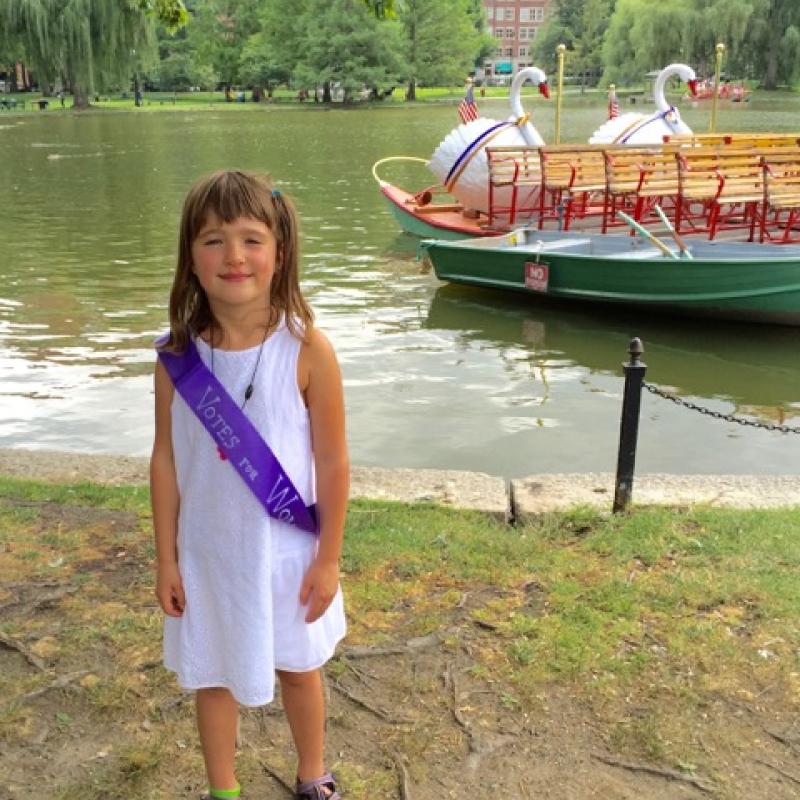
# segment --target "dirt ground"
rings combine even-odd
[[[638,748],[630,736],[620,748],[619,730],[648,728],[648,711],[622,699],[601,715],[563,686],[537,686],[524,706],[494,675],[479,656],[495,635],[490,625],[476,624],[470,612],[490,600],[493,587],[474,587],[438,635],[404,641],[395,640],[391,630],[376,631],[373,642],[347,643],[326,670],[329,699],[328,755],[347,798],[431,800],[449,797],[634,800],[691,800],[695,798],[786,800],[800,796],[800,722],[771,703],[769,688],[747,701],[710,700],[703,716],[685,735],[698,752],[697,763],[677,771]],[[41,527],[92,532],[72,562],[70,576],[1,580],[0,584],[0,800],[103,798],[197,798],[204,789],[202,766],[194,736],[191,698],[182,694],[160,664],[160,616],[153,599],[147,545],[141,541],[139,518],[132,512],[31,503]],[[242,713],[240,775],[248,800],[289,798],[294,766],[289,736],[279,704]]]

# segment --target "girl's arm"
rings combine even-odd
[[[150,483],[157,566],[156,595],[164,612],[171,616],[181,616],[185,603],[184,591],[178,567],[177,542],[177,526],[179,506],[179,495],[173,455],[171,429],[171,405],[174,391],[171,379],[159,360],[155,372],[155,438],[150,464]]]
[[[321,616],[333,600],[339,586],[339,567],[349,489],[349,464],[345,431],[344,400],[341,373],[333,348],[325,336],[315,328],[302,349],[298,367],[299,386],[304,395],[309,412],[316,479],[316,496],[320,535],[317,557],[305,576],[300,595],[300,603],[308,605],[306,622],[313,622]]]

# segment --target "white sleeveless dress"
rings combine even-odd
[[[269,517],[228,461],[220,460],[216,446],[177,391],[172,404],[172,438],[180,502],[178,530],[178,558],[187,603],[181,618],[164,617],[164,664],[177,675],[180,686],[188,690],[211,687],[227,687],[239,703],[248,706],[264,705],[274,699],[274,669],[302,672],[319,668],[331,657],[346,628],[341,589],[322,618],[308,625],[304,619],[306,610],[298,601],[303,576],[317,553],[317,537]],[[297,385],[297,363],[301,345],[282,321],[265,343],[254,382],[254,391],[244,410],[278,458],[307,505],[314,499],[314,477],[309,418]],[[241,404],[259,353],[257,347],[241,351],[214,350],[214,373],[234,399]],[[203,362],[210,368],[211,349],[199,338],[196,343]]]

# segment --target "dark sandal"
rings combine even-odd
[[[301,783],[298,778],[296,785],[296,800],[342,800],[341,795],[337,789],[335,779],[331,773],[328,773],[317,779]]]

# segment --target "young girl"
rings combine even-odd
[[[151,463],[151,488],[157,556],[157,597],[165,614],[164,659],[184,689],[196,691],[197,722],[212,798],[240,797],[234,762],[239,705],[260,706],[273,700],[275,670],[298,757],[297,797],[306,800],[338,799],[335,781],[323,764],[324,706],[320,669],[346,631],[338,571],[349,481],[341,375],[333,348],[313,323],[313,315],[300,290],[298,276],[298,221],[292,204],[265,176],[228,170],[201,179],[191,189],[183,206],[177,267],[170,299],[170,333],[160,344],[155,376],[156,430]],[[255,444],[242,441],[247,427],[254,426]],[[193,380],[199,388],[197,398],[189,397]],[[300,529],[302,517],[313,521]],[[316,499],[316,510],[305,508]]]

